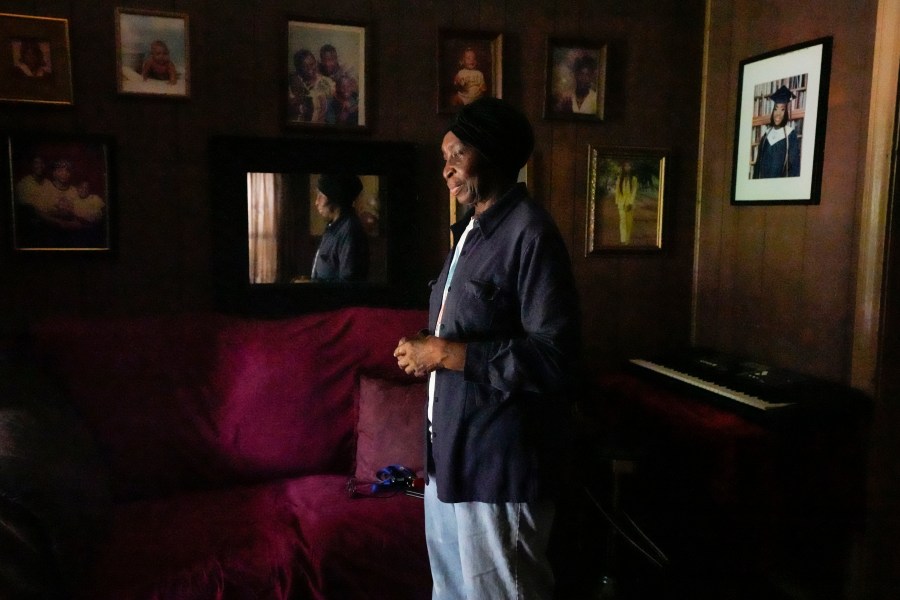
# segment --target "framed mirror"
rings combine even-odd
[[[409,277],[404,268],[402,257],[411,255],[403,231],[410,227],[415,195],[415,148],[412,144],[395,142],[217,136],[211,139],[209,149],[213,225],[214,279],[218,308],[232,312],[272,314],[303,312],[353,305],[411,306],[416,303],[409,293]]]

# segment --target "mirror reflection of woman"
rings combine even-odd
[[[796,177],[800,175],[800,148],[799,139],[796,131],[790,123],[790,101],[796,97],[786,86],[782,85],[779,89],[768,97],[775,102],[770,118],[769,128],[760,141],[756,160],[753,166],[753,179],[763,178]]]
[[[369,265],[369,251],[367,235],[363,225],[354,207],[354,202],[362,190],[362,183],[356,175],[324,174],[319,177],[317,185],[318,193],[315,203],[317,210],[328,222],[315,256],[311,276],[312,281],[327,282],[352,282],[365,281],[368,275]]]

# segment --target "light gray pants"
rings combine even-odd
[[[546,552],[556,509],[552,502],[491,504],[481,502],[445,503],[438,500],[435,481],[425,487],[425,514],[426,538],[433,580],[432,600],[551,600],[554,581]]]

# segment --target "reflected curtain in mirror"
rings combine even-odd
[[[281,177],[272,173],[247,173],[248,197],[248,213],[249,233],[248,237],[249,249],[249,282],[254,283],[272,283],[276,281],[278,265],[276,231],[278,220],[279,204],[278,199],[281,188]]]
[[[295,282],[308,277],[314,251],[314,241],[302,233],[308,229],[309,219],[305,211],[309,201],[308,192],[309,174],[257,173],[247,173],[248,249],[249,284],[258,284]]]

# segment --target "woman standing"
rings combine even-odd
[[[797,177],[800,173],[800,147],[799,140],[796,130],[789,124],[790,118],[789,102],[796,96],[783,84],[778,90],[769,96],[775,103],[770,119],[769,129],[759,144],[757,157],[753,167],[753,178]]]

